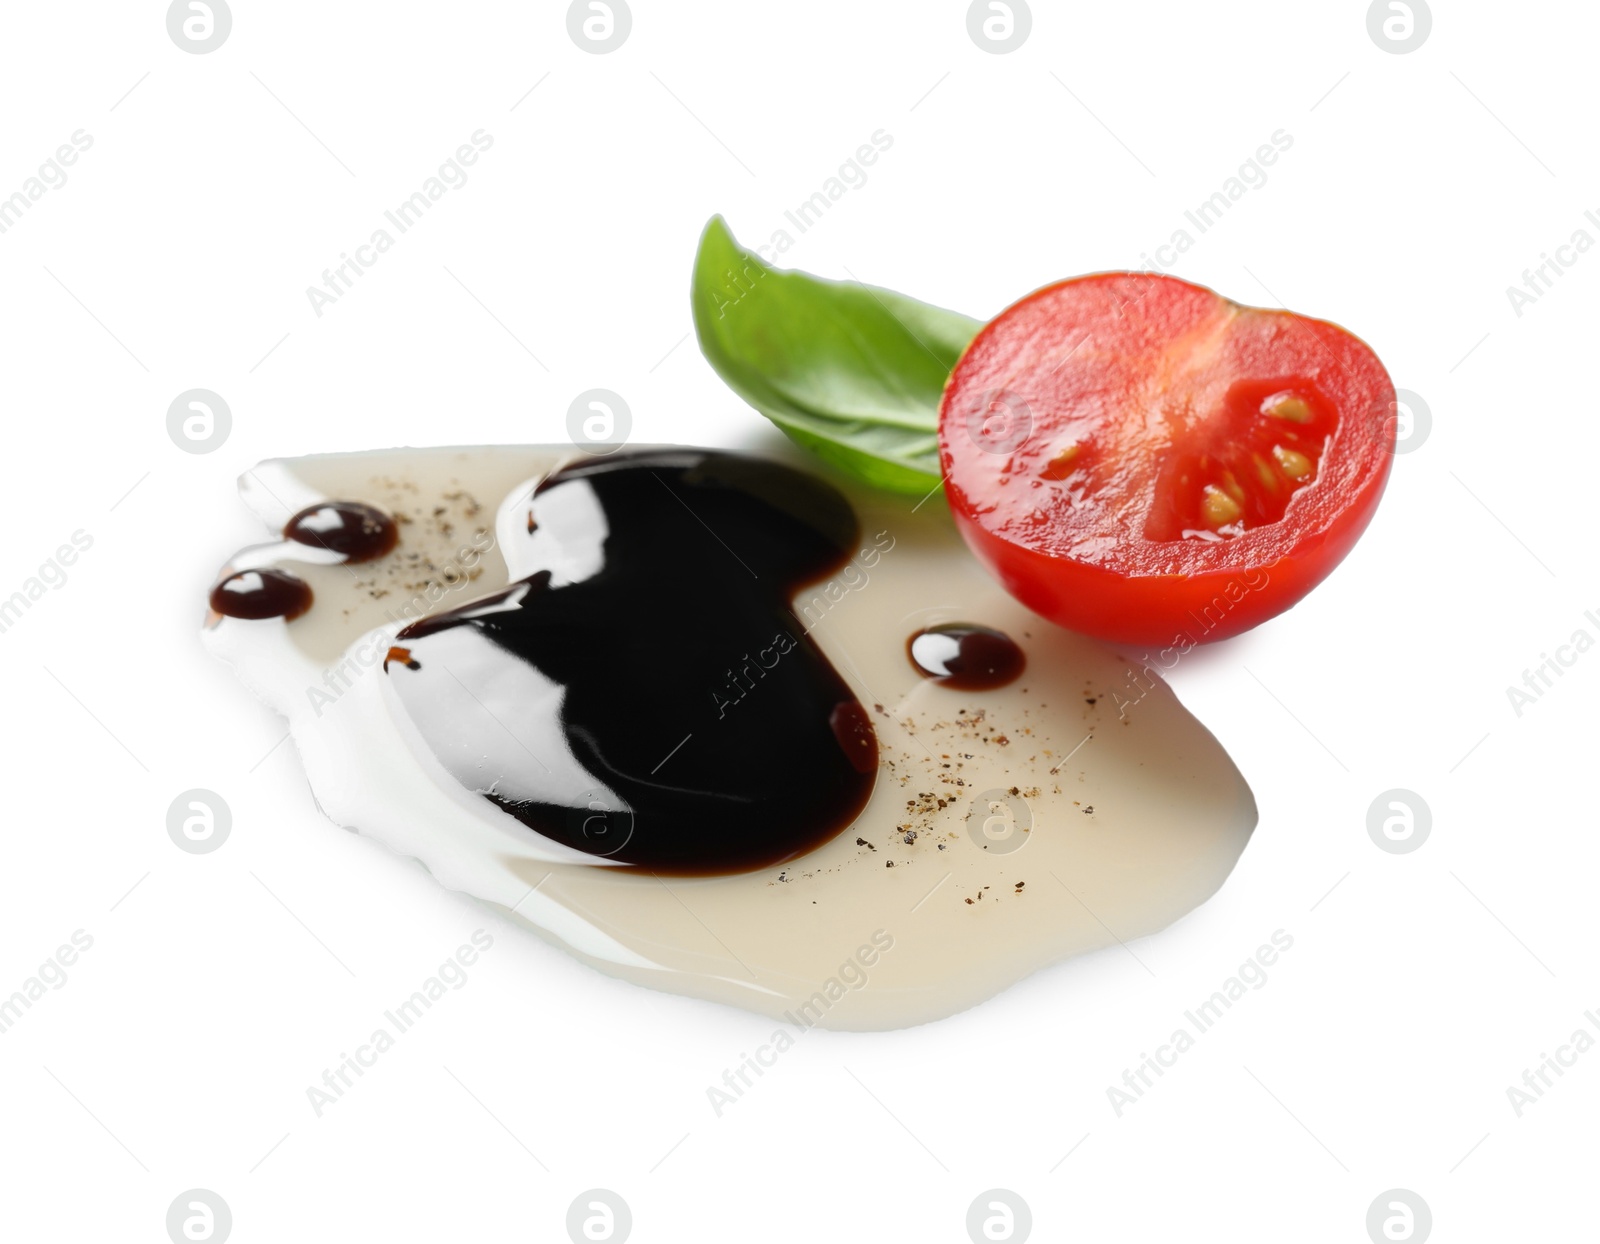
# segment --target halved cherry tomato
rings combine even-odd
[[[941,404],[940,441],[946,493],[957,524],[972,550],[1022,603],[1063,626],[1121,643],[1186,645],[1235,635],[1289,608],[1332,571],[1368,525],[1387,480],[1395,439],[1395,391],[1386,370],[1368,346],[1334,324],[1282,311],[1245,307],[1179,278],[1147,273],[1107,273],[1070,280],[1041,289],[1002,313],[979,332],[952,372]]]

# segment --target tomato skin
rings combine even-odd
[[[1240,307],[1197,285],[1152,273],[1108,273],[1061,282],[1031,294],[982,329],[952,373],[941,408],[940,435],[946,494],[958,528],[975,555],[1018,600],[1059,625],[1120,644],[1187,647],[1240,634],[1295,604],[1330,573],[1367,528],[1388,478],[1395,436],[1393,384],[1371,349],[1336,325],[1285,312]],[[1249,436],[1275,431],[1265,414],[1245,422],[1206,414],[1245,384],[1271,389],[1279,376],[1329,414],[1327,436],[1309,483],[1275,481],[1294,490],[1278,500],[1281,519],[1239,529],[1228,538],[1151,538],[1172,510],[1171,480],[1216,468],[1215,454],[1240,456]],[[972,412],[998,390],[1021,399],[1030,412],[1031,429],[1022,444],[974,448]],[[1100,455],[1075,477],[1051,459],[1067,433]]]

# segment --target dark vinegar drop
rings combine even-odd
[[[993,689],[1010,683],[1022,673],[1026,662],[1022,649],[1004,632],[974,624],[950,623],[927,628],[912,635],[907,644],[908,655],[914,667],[922,674],[952,688],[963,690]]]
[[[212,610],[227,617],[256,620],[281,617],[287,621],[303,615],[312,605],[312,591],[308,584],[296,576],[278,570],[260,569],[236,572],[225,578],[213,588],[209,600]]]
[[[284,530],[285,539],[328,550],[341,555],[351,562],[362,562],[376,559],[392,551],[398,541],[398,526],[391,517],[375,507],[359,502],[333,501],[314,505],[301,510],[290,519]]]

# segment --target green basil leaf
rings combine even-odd
[[[982,322],[859,283],[824,280],[801,272],[775,269],[738,244],[720,216],[711,218],[702,236],[693,275],[692,306],[699,343],[707,360],[729,386],[800,445],[870,484],[902,493],[926,495],[940,483],[937,431],[940,398],[951,370]]]

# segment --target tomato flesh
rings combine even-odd
[[[1202,642],[1234,635],[1288,608],[1332,571],[1368,524],[1387,480],[1395,436],[1393,384],[1370,347],[1333,324],[1287,312],[1246,307],[1176,277],[1113,272],[1050,285],[1011,307],[979,332],[953,371],[941,405],[940,438],[946,493],[958,525],[975,553],[1023,603],[1060,624],[1114,641],[1144,644]]]

